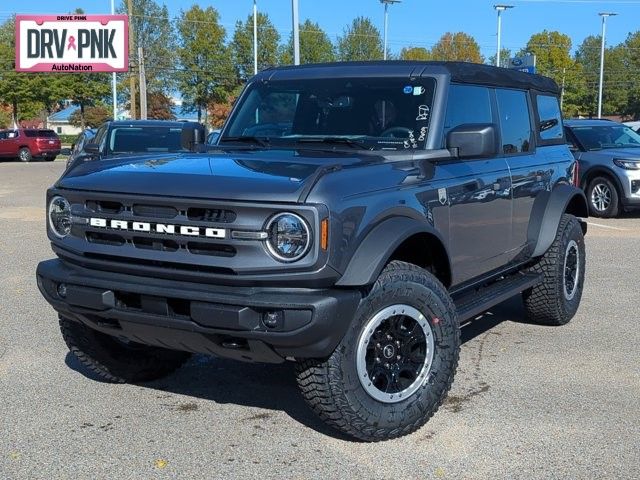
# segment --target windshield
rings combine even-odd
[[[616,148],[640,147],[640,135],[635,132],[630,128],[623,125],[612,123],[612,125],[585,126],[571,127],[571,131],[573,132],[585,150],[596,150]]]
[[[271,81],[254,84],[244,96],[242,103],[236,110],[218,143],[235,142],[254,143],[263,146],[294,146],[298,148],[311,144],[315,148],[365,148],[371,150],[396,150],[424,148],[428,132],[435,82],[433,78],[420,78],[412,80],[396,78],[336,78],[288,81]]]
[[[110,133],[108,144],[108,149],[110,154],[133,153],[176,152],[184,151],[181,144],[181,128],[160,126],[138,127],[119,126],[113,128]]]

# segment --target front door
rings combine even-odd
[[[459,284],[480,276],[503,265],[506,253],[509,249],[512,223],[511,178],[507,162],[500,154],[493,158],[453,160],[441,165],[451,180],[445,192],[449,206],[449,251],[451,258],[454,284]],[[497,119],[492,107],[492,91],[486,87],[463,85],[450,85],[444,133],[462,124],[497,123]]]

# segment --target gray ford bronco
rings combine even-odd
[[[439,408],[452,384],[460,352],[460,324],[510,297],[521,294],[529,322],[562,326],[576,314],[584,287],[587,202],[577,183],[577,168],[565,141],[556,84],[548,78],[484,65],[435,62],[368,62],[312,65],[267,69],[250,80],[228,119],[215,146],[198,145],[198,129],[184,129],[182,139],[193,147],[188,152],[89,160],[74,165],[47,191],[48,235],[57,258],[39,263],[36,276],[42,294],[58,313],[63,339],[82,363],[109,382],[145,382],[171,374],[194,352],[253,362],[295,362],[298,386],[309,405],[325,422],[348,435],[371,442],[403,436],[421,427]]]

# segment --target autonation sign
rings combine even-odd
[[[16,15],[16,70],[26,72],[128,72],[128,17],[124,15]]]

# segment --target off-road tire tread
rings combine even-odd
[[[372,288],[372,293],[379,289],[386,289],[390,285],[397,282],[407,283],[419,283],[434,291],[440,290],[446,294],[439,296],[451,318],[456,319],[453,334],[456,342],[451,372],[436,403],[417,420],[400,428],[390,429],[376,428],[368,424],[352,411],[342,391],[344,383],[336,354],[326,360],[318,359],[308,359],[300,361],[296,364],[296,375],[297,383],[305,401],[324,422],[347,435],[370,442],[377,442],[399,437],[412,433],[422,427],[436,412],[445,399],[453,381],[459,358],[460,334],[455,307],[445,288],[437,278],[425,270],[415,265],[399,261],[392,261],[385,268]]]
[[[109,352],[103,346],[95,342],[95,335],[104,335],[89,328],[84,325],[74,321],[60,318],[59,323],[63,338],[69,349],[85,367],[105,381],[113,383],[133,383],[150,381],[162,378],[172,373],[183,365],[191,355],[190,353],[149,346],[145,351],[136,352],[136,363],[125,363],[116,361],[99,361],[100,356],[108,359]]]
[[[543,281],[527,291],[523,292],[523,298],[527,319],[533,323],[544,325],[559,326],[568,323],[572,316],[567,316],[560,304],[563,300],[561,290],[563,285],[557,285],[563,281],[558,275],[557,268],[558,262],[564,263],[564,242],[565,236],[569,235],[574,228],[581,230],[578,220],[573,215],[563,214],[560,221],[555,239],[545,254],[529,271],[543,274]]]

